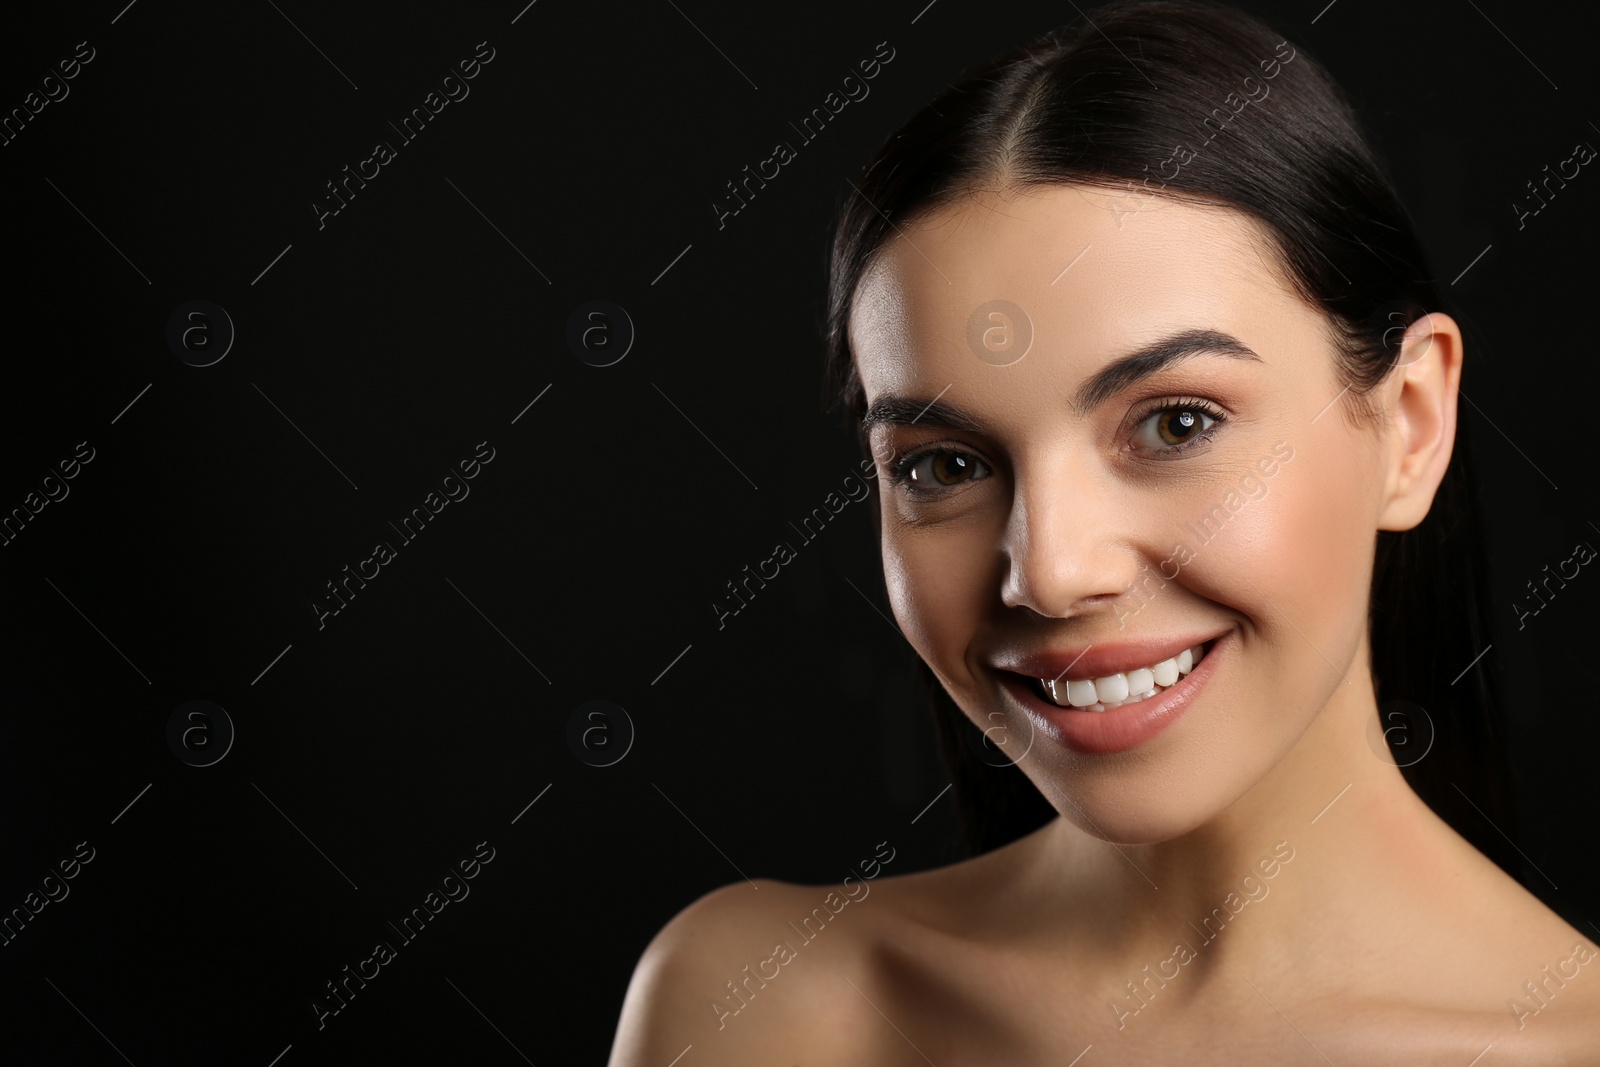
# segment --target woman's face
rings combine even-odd
[[[1210,820],[1265,779],[1290,784],[1334,751],[1316,725],[1327,706],[1372,707],[1364,623],[1387,466],[1380,432],[1348,421],[1323,318],[1290,292],[1261,233],[1239,212],[1154,198],[1135,203],[1106,190],[1058,184],[1002,197],[985,193],[930,213],[889,239],[857,290],[850,333],[882,486],[881,539],[889,596],[902,630],[967,715],[1081,828],[1120,842],[1164,841]],[[1207,641],[1200,666],[1167,689],[1160,662]],[[1157,695],[1098,712],[1124,691],[1116,675]],[[1042,680],[1051,675],[1060,705],[1052,704]]]

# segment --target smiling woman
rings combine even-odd
[[[1492,824],[1509,825],[1508,777],[1484,648],[1480,548],[1456,406],[1466,352],[1395,192],[1343,95],[1309,55],[1242,12],[1184,0],[1138,0],[1108,6],[965,77],[909,120],[875,155],[842,213],[833,249],[828,344],[833,384],[879,468],[876,510],[887,589],[896,619],[926,669],[974,859],[877,883],[871,920],[835,924],[780,995],[753,1002],[738,1031],[718,1032],[705,1005],[732,962],[763,952],[810,890],[771,881],[725,887],[683,910],[645,950],[623,1008],[612,1064],[665,1064],[691,1047],[694,1064],[752,1063],[776,1047],[803,1063],[1095,1063],[1473,1063],[1492,1045],[1497,1062],[1577,1063],[1600,1024],[1600,981],[1563,962],[1592,957],[1593,945],[1506,872],[1519,869]],[[1401,699],[1429,708],[1437,733],[1427,757],[1401,768],[1383,743],[1379,707]],[[1002,305],[1031,340],[1022,356],[1000,364],[968,342],[973,315]],[[982,727],[1013,765],[991,768],[960,735]],[[1271,897],[1250,891],[1257,870],[1274,879]],[[1181,158],[1151,189],[1152,165]]]

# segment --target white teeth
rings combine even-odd
[[[1040,684],[1048,698],[1055,704],[1096,712],[1101,712],[1125,703],[1148,699],[1161,690],[1170,687],[1193,670],[1205,653],[1203,645],[1196,645],[1154,665],[1094,679],[1069,680],[1064,683],[1057,680],[1041,680]]]
[[[1094,688],[1100,702],[1109,705],[1117,703],[1126,699],[1129,693],[1129,680],[1125,674],[1119,673],[1095,679]]]

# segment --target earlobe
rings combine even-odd
[[[1387,437],[1385,494],[1378,529],[1399,531],[1413,528],[1426,516],[1453,452],[1463,348],[1459,326],[1450,316],[1436,312],[1422,316],[1407,329],[1400,354],[1389,379],[1380,388],[1386,397],[1385,430]]]

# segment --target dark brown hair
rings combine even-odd
[[[1073,182],[1113,187],[1231,207],[1255,220],[1270,237],[1284,274],[1298,294],[1325,315],[1345,391],[1338,404],[1352,422],[1371,421],[1368,394],[1394,369],[1405,325],[1445,304],[1399,196],[1343,92],[1310,56],[1256,19],[1234,8],[1195,0],[1131,0],[1112,4],[982,66],[943,90],[881,145],[841,207],[831,254],[826,342],[827,395],[858,423],[865,404],[847,336],[854,295],[865,269],[898,225],[977,191]],[[1427,517],[1409,532],[1379,531],[1368,620],[1380,712],[1416,705],[1392,749],[1409,783],[1443,819],[1519,880],[1521,864],[1499,832],[1515,833],[1503,724],[1498,721],[1491,661],[1476,658],[1488,643],[1485,561],[1464,428],[1459,428],[1453,458]],[[1048,821],[1056,812],[1017,768],[987,764],[963,735],[976,730],[922,664],[969,851],[995,848]]]

